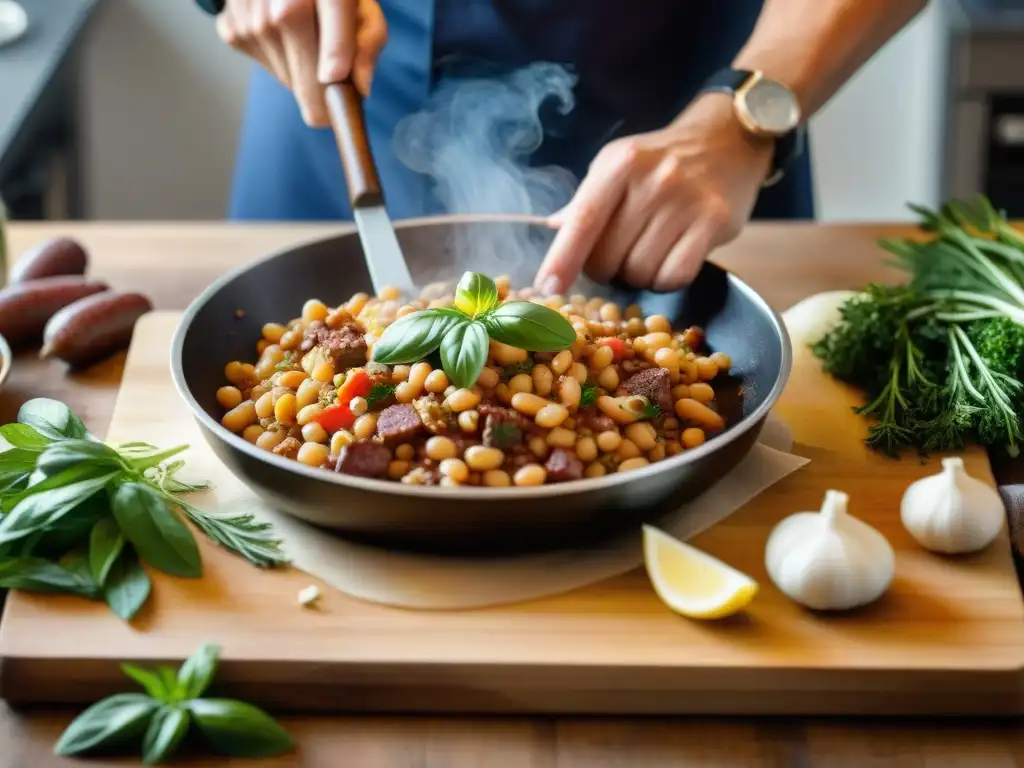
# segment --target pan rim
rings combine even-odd
[[[277,258],[295,249],[329,238],[321,236],[261,256],[225,274],[209,285],[185,310],[173,337],[171,347],[171,372],[175,388],[201,426],[234,450],[269,466],[317,481],[362,491],[441,500],[507,500],[543,498],[604,489],[674,471],[700,460],[739,438],[762,422],[777,402],[789,380],[793,362],[792,343],[782,317],[747,283],[731,272],[722,268],[731,284],[764,312],[774,324],[781,346],[779,373],[769,393],[757,408],[734,425],[695,448],[635,470],[555,484],[528,487],[512,486],[497,488],[406,485],[392,481],[358,477],[307,466],[259,448],[228,430],[206,412],[192,393],[185,379],[182,361],[186,335],[196,315],[222,288],[258,265]],[[545,218],[531,215],[464,214],[421,217],[395,221],[396,229],[416,228],[471,223],[520,223],[549,226]],[[355,226],[346,221],[339,235],[355,236]]]

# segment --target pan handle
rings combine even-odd
[[[325,92],[327,108],[345,173],[350,202],[354,208],[381,205],[384,201],[379,177],[369,144],[361,95],[349,78],[341,82],[328,85]]]

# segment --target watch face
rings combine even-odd
[[[800,119],[799,106],[793,93],[787,88],[778,82],[766,79],[760,79],[746,92],[745,101],[746,109],[751,119],[761,131],[775,135],[783,135],[796,128]]]

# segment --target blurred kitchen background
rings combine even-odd
[[[236,137],[247,81],[248,64],[217,41],[212,22],[187,0],[18,0],[30,21],[24,38],[0,48],[0,194],[16,217],[127,220],[218,219],[224,216]],[[944,197],[984,192],[1013,216],[1024,217],[1024,0],[932,0],[927,11],[893,41],[813,121],[811,131],[821,221],[899,220],[905,218],[906,201],[935,204]]]

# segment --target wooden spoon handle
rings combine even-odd
[[[383,203],[383,196],[379,177],[369,145],[361,96],[350,79],[326,86],[326,102],[345,174],[350,202],[353,208],[379,205]]]

